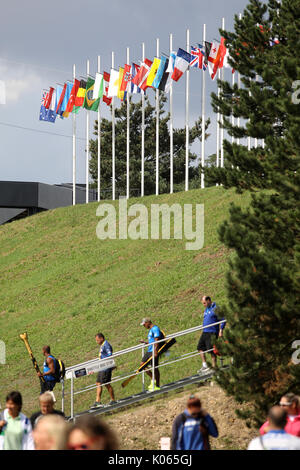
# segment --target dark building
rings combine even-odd
[[[28,182],[0,181],[0,225],[24,217],[43,211],[60,207],[70,206],[73,202],[73,188],[72,184],[51,185],[37,182]],[[76,185],[76,204],[82,204],[86,202],[86,196],[85,185]],[[97,191],[92,189],[89,192],[89,202],[97,201]]]

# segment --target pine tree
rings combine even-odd
[[[130,180],[131,196],[140,196],[141,180],[141,130],[142,116],[141,101],[135,103],[130,99]],[[145,194],[155,194],[156,142],[156,119],[155,108],[150,103],[148,97],[145,97],[145,149],[144,180]],[[126,195],[126,150],[127,128],[127,102],[122,102],[120,108],[116,108],[115,113],[116,191],[118,195]],[[165,114],[164,107],[167,98],[161,92],[160,100],[159,145],[159,187],[160,193],[169,192],[170,170],[170,138],[168,126],[169,114]],[[101,197],[111,198],[112,156],[112,124],[110,120],[102,119],[101,124]],[[173,178],[175,191],[184,190],[185,172],[185,129],[174,129],[173,135],[174,155],[174,161]],[[91,139],[90,144],[91,159],[90,164],[90,173],[95,183],[97,182],[97,153],[98,141]],[[193,152],[189,152],[189,178],[191,183],[198,175],[198,168],[197,155]],[[190,129],[189,133],[190,145],[197,139],[201,140],[201,119],[200,117]],[[94,135],[98,135],[98,122],[95,120]],[[210,123],[209,118],[206,122],[206,131]],[[205,139],[210,135],[206,132]]]
[[[246,210],[235,205],[231,207],[229,219],[219,228],[220,240],[233,251],[226,280],[228,300],[224,313],[228,321],[226,336],[228,343],[222,344],[222,351],[233,358],[232,368],[219,374],[219,383],[240,402],[245,401],[253,404],[252,411],[240,415],[257,424],[264,420],[267,409],[278,401],[281,395],[289,391],[300,393],[300,365],[293,360],[293,342],[300,339],[300,156],[300,108],[295,99],[297,92],[295,82],[300,76],[300,58],[297,52],[300,41],[300,0],[284,0],[280,3],[273,0],[263,3],[257,0],[251,0],[240,21],[236,15],[234,32],[221,31],[230,50],[232,67],[242,75],[242,86],[240,90],[225,82],[220,82],[221,90],[220,100],[215,94],[212,98],[215,111],[219,110],[224,115],[224,126],[232,136],[242,138],[249,137],[259,139],[259,146],[248,151],[245,145],[225,143],[225,169],[207,168],[207,176],[215,182],[223,184],[225,188],[234,187],[239,191],[251,190],[251,204]],[[241,128],[232,127],[230,117],[232,113],[245,123]],[[271,44],[276,37],[280,43]]]

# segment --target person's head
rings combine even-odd
[[[202,301],[203,306],[206,307],[210,307],[210,306],[212,302],[210,297],[208,296],[203,296],[201,301]]]
[[[50,355],[50,346],[46,345],[44,347],[43,345],[42,352],[45,357],[46,356]]]
[[[287,412],[282,408],[284,407],[278,406],[277,405],[272,407],[269,411],[268,415],[269,427],[270,430],[281,430],[285,428],[287,421]]]
[[[96,342],[98,345],[102,345],[104,343],[105,339],[104,335],[101,333],[97,333],[95,337],[96,341]]]
[[[152,324],[152,322],[150,318],[143,318],[142,323],[141,321],[140,325],[145,327],[146,329],[150,329]]]
[[[46,415],[52,413],[54,409],[54,401],[52,393],[51,393],[47,391],[39,396],[40,408],[41,411],[43,415]]]
[[[70,431],[68,441],[68,450],[117,450],[117,441],[115,436],[108,426],[97,417],[89,415],[85,415],[77,419]]]
[[[20,392],[16,391],[12,391],[7,395],[6,400],[6,407],[8,410],[9,414],[13,417],[17,417],[21,411],[22,407],[22,396]]]
[[[64,419],[64,418],[58,415],[49,414],[44,416],[39,419],[33,431],[33,436],[36,450],[66,450],[67,446],[68,434],[69,426]]]
[[[188,400],[187,403],[187,409],[190,415],[196,418],[197,417],[198,417],[201,410],[201,402],[199,398],[194,395],[191,395]]]
[[[287,413],[289,415],[297,415],[299,412],[299,397],[293,393],[287,393],[281,397],[279,404]]]

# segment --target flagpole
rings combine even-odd
[[[223,125],[224,121],[224,117],[222,113],[221,116],[221,158],[220,165],[222,169],[224,166],[224,129]],[[224,67],[223,65],[221,73],[221,78],[223,82],[224,80]],[[222,21],[222,30],[225,30],[225,19],[223,16]]]
[[[157,88],[156,93],[156,195],[160,194],[159,193],[159,91]],[[156,42],[156,51],[157,59],[159,56],[159,40],[157,37]]]
[[[112,98],[112,148],[112,200],[115,200],[115,112],[114,95]],[[112,69],[114,69],[114,52],[112,52]]]
[[[143,198],[144,194],[144,159],[145,139],[145,99],[143,91],[141,91],[142,95],[141,99],[142,107],[142,121],[141,138],[142,142],[141,143],[141,195]],[[142,43],[142,60],[144,63],[145,57],[145,45],[146,44]]]
[[[258,146],[258,140],[255,136],[254,144],[255,150]],[[256,74],[255,78],[255,82],[258,82],[258,75]]]
[[[238,72],[238,90],[240,90],[241,79],[240,72]],[[237,125],[239,129],[240,126],[240,117],[238,117],[237,120]],[[240,145],[240,138],[237,138],[237,144]],[[241,12],[239,15],[239,20],[241,20],[242,16]]]
[[[77,204],[76,203],[76,115],[74,111],[73,116],[73,136],[72,141],[73,159],[72,157],[73,165],[73,205]],[[75,63],[73,66],[73,74],[74,84],[75,82],[76,70]]]
[[[89,203],[89,112],[90,111],[86,110],[86,203]],[[89,75],[89,70],[90,63],[89,65],[89,60],[87,60],[87,79]]]
[[[130,112],[129,114],[130,108],[129,95],[129,91],[127,91],[127,140],[126,169],[126,196],[128,200],[130,196],[130,182],[129,178],[130,174],[129,157],[130,153]],[[130,58],[130,51],[128,46],[127,48],[127,63],[129,66]]]
[[[233,72],[232,75],[232,88],[234,87],[235,83],[235,72]],[[232,126],[236,125],[235,124],[235,119],[233,114],[232,112],[231,121]],[[234,136],[232,136],[231,138],[231,142],[233,145],[235,138],[234,140]]]
[[[173,86],[172,81],[171,79],[170,90],[169,102],[170,122],[169,130],[170,134],[170,192],[172,195],[173,191]],[[173,36],[171,32],[170,36],[170,40],[169,44],[170,48],[170,57],[172,52],[173,46]]]
[[[220,122],[219,124],[220,117],[220,113],[218,110],[217,117],[217,143],[216,141],[217,146],[216,155],[216,167],[219,167],[219,162],[220,144]],[[218,79],[222,78],[221,77],[221,73],[219,67],[218,69]],[[217,95],[218,93],[218,100],[220,97],[220,87],[218,84],[218,90]],[[218,182],[216,185],[218,186]]]
[[[201,152],[201,162],[202,168],[204,168],[205,160],[205,154],[204,156],[205,150],[205,72],[203,68],[202,70],[202,131]],[[204,24],[203,27],[203,42],[205,48],[206,34],[206,24]],[[204,177],[204,173],[202,169],[201,174],[201,188],[205,187]]]
[[[100,111],[101,99],[99,100],[98,113],[98,163],[97,167],[98,171],[97,180],[98,178],[97,185],[97,196],[98,203],[100,200],[100,186],[101,166],[101,147],[100,136],[101,118]],[[101,59],[99,55],[98,56],[98,73],[100,73],[101,65]]]
[[[186,72],[186,118],[185,116],[186,122],[186,147],[185,168],[185,191],[188,191],[189,187],[189,75],[190,73],[189,66]],[[186,43],[187,51],[189,54],[190,50],[190,32],[188,28],[186,31]]]

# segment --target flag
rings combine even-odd
[[[130,82],[128,82],[128,86],[127,91],[133,94],[140,93],[144,93],[138,86],[133,83],[134,78],[135,78],[139,71],[140,67],[140,66],[134,63],[132,63],[131,70],[131,77],[132,77]]]
[[[109,82],[108,95],[106,95],[110,98],[118,95],[119,77],[119,72],[113,69],[111,69],[110,78]]]
[[[49,109],[52,98],[53,93],[54,89],[53,87],[50,87],[49,92],[47,92],[45,100],[44,105],[46,109]]]
[[[132,79],[131,69],[130,65],[126,64],[125,64],[124,68],[124,72],[121,85],[120,88],[121,91],[127,91],[129,85]]]
[[[156,74],[154,79],[152,83],[152,87],[156,89],[158,89],[164,73],[165,73],[166,70],[168,65],[168,58],[162,55],[161,57],[159,66]]]
[[[191,47],[191,51],[190,53],[192,58],[190,63],[190,67],[192,67],[202,69],[203,65],[203,61],[204,53],[200,48],[201,47],[195,48],[197,47]]]
[[[70,98],[73,85],[71,82],[67,82],[67,85],[65,94],[61,108],[61,109],[63,112],[63,117],[67,117],[69,116],[69,112],[67,110],[67,106]]]
[[[6,93],[5,82],[2,80],[0,80],[0,104],[6,104]]]
[[[124,72],[124,68],[120,67],[119,68],[119,73],[118,86],[118,90],[117,97],[122,100],[124,99],[124,91],[120,91],[122,90],[120,89],[122,84]]]
[[[160,61],[161,59],[155,57],[154,59],[148,75],[147,80],[147,87],[151,87],[157,72],[160,64]]]
[[[223,61],[226,51],[226,49],[224,45],[224,39],[222,44],[215,42],[212,43],[210,51],[208,58],[208,65],[210,72],[211,77],[214,81],[215,76],[220,65],[221,59],[223,63]]]
[[[144,91],[146,90],[147,86],[147,78],[149,74],[152,63],[153,62],[146,58],[142,64],[141,65],[138,72],[131,82],[135,85],[136,85]]]
[[[176,53],[175,52],[171,52],[169,59],[167,59],[166,69],[164,73],[161,81],[159,86],[159,90],[161,90],[167,93],[169,93],[171,85],[171,77],[174,70],[175,61],[176,57]]]
[[[93,99],[97,99],[99,98],[101,99],[103,95],[103,75],[100,73],[96,73],[94,88],[93,95]]]
[[[74,78],[74,83],[72,87],[68,103],[67,102],[66,112],[70,113],[71,112],[72,112],[74,107],[76,98],[78,91],[80,83],[79,80],[75,79]]]
[[[54,123],[56,118],[56,114],[51,109],[47,109],[45,106],[48,96],[48,92],[44,91],[42,95],[41,105],[39,119],[40,120],[42,121]]]
[[[209,57],[212,45],[212,43],[205,41],[205,57],[204,61],[206,65],[207,68],[208,65],[208,57]]]
[[[67,84],[65,83],[63,88],[60,94],[58,101],[56,110],[56,114],[58,114],[62,116],[63,111],[61,109],[64,98],[66,92]]]
[[[202,70],[206,71],[207,67],[206,49],[203,45],[199,44],[198,45],[198,46],[203,56],[202,65]]]
[[[74,105],[77,108],[82,107],[83,105],[86,92],[86,88],[87,82],[84,80],[80,80],[80,82],[75,100]]]
[[[88,76],[87,80],[85,97],[83,107],[88,110],[97,111],[99,106],[100,98],[94,99],[93,98],[95,80]]]
[[[108,93],[110,78],[110,74],[106,72],[104,72],[103,75],[103,82],[104,80],[103,89],[103,100],[109,107],[110,105],[112,100],[113,99],[108,97]]]
[[[177,82],[185,72],[187,69],[191,61],[191,54],[184,50],[180,48],[179,47],[176,57],[175,61],[174,70],[171,77],[173,80]]]

